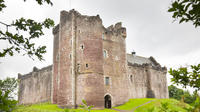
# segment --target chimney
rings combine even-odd
[[[133,50],[132,54],[133,56],[136,55],[136,52]]]

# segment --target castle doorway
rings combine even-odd
[[[110,95],[106,95],[104,98],[105,102],[105,108],[111,108],[112,107],[111,102],[111,96]]]

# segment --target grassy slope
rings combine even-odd
[[[187,106],[188,107],[189,105],[181,103],[179,101],[172,99],[153,99],[144,98],[140,99],[131,99],[126,103],[120,106],[116,107],[114,107],[114,109],[123,110],[132,110],[136,108],[138,106],[147,102],[151,101],[153,101],[147,104],[137,108],[135,111],[136,112],[147,112],[147,110],[152,109],[150,108],[156,107],[156,109],[160,106],[161,102],[168,102],[169,104],[169,108],[175,110],[182,112],[186,112],[185,111],[183,108],[183,106]],[[58,105],[48,103],[44,103],[42,104],[37,104],[29,106],[19,106],[18,109],[17,109],[12,112],[64,112],[64,109],[61,109],[56,106]],[[116,112],[118,111],[107,109],[103,109],[105,110],[93,110],[90,112]],[[70,109],[76,112],[78,112],[83,111],[80,109]]]
[[[55,104],[45,103],[41,103],[43,104],[36,104],[28,106],[22,106],[24,105],[18,106],[18,108],[12,112],[65,112],[65,110],[60,108]],[[105,110],[93,110],[90,112],[116,112],[118,111],[107,109],[103,109]],[[81,109],[70,109],[71,111],[69,112],[78,112],[82,111],[83,112],[83,110]]]
[[[142,106],[136,109],[135,112],[149,112],[147,111],[153,108],[154,108],[156,112],[157,112],[157,111],[161,104],[161,102],[164,103],[168,103],[168,108],[171,110],[181,112],[186,112],[186,110],[184,110],[184,107],[188,107],[186,108],[190,107],[190,105],[183,103],[181,103],[181,102],[174,99],[157,99],[152,102],[148,104]]]
[[[154,100],[155,99],[147,98],[143,98],[141,99],[131,99],[126,103],[120,106],[116,107],[114,107],[115,109],[124,110],[131,110],[136,107],[145,103],[149,101]]]

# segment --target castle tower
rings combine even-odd
[[[105,85],[104,84],[105,107],[109,107],[108,108],[125,103],[129,98],[129,87],[128,82],[127,68],[126,49],[126,28],[124,27],[122,27],[122,23],[120,22],[110,26],[108,28],[104,28],[103,31],[103,41],[104,63],[103,67],[104,71]],[[109,97],[110,100],[105,100]]]
[[[58,31],[54,30],[54,57],[53,66],[54,64],[53,71],[53,89],[52,102],[57,104],[62,107],[74,107],[80,104],[84,98],[89,105],[93,105],[98,108],[102,108],[104,105],[104,97],[103,60],[103,51],[102,49],[103,45],[101,36],[102,34],[102,22],[99,16],[82,16],[77,12],[73,10],[68,12],[64,11],[61,12],[59,27]]]

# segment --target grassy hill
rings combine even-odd
[[[126,103],[122,105],[117,107],[113,107],[112,109],[96,110],[92,110],[91,112],[120,112],[118,111],[129,112],[147,112],[151,110],[151,112],[156,112],[162,108],[163,108],[162,104],[164,105],[171,110],[179,112],[186,112],[186,110],[184,110],[184,107],[190,107],[190,105],[183,103],[173,99],[155,99],[144,98],[140,99],[131,99]],[[48,103],[43,103],[41,104],[37,104],[26,106],[21,105],[16,108],[13,112],[70,112],[83,112],[83,110],[81,109],[74,109],[66,110],[58,108],[57,105]]]

